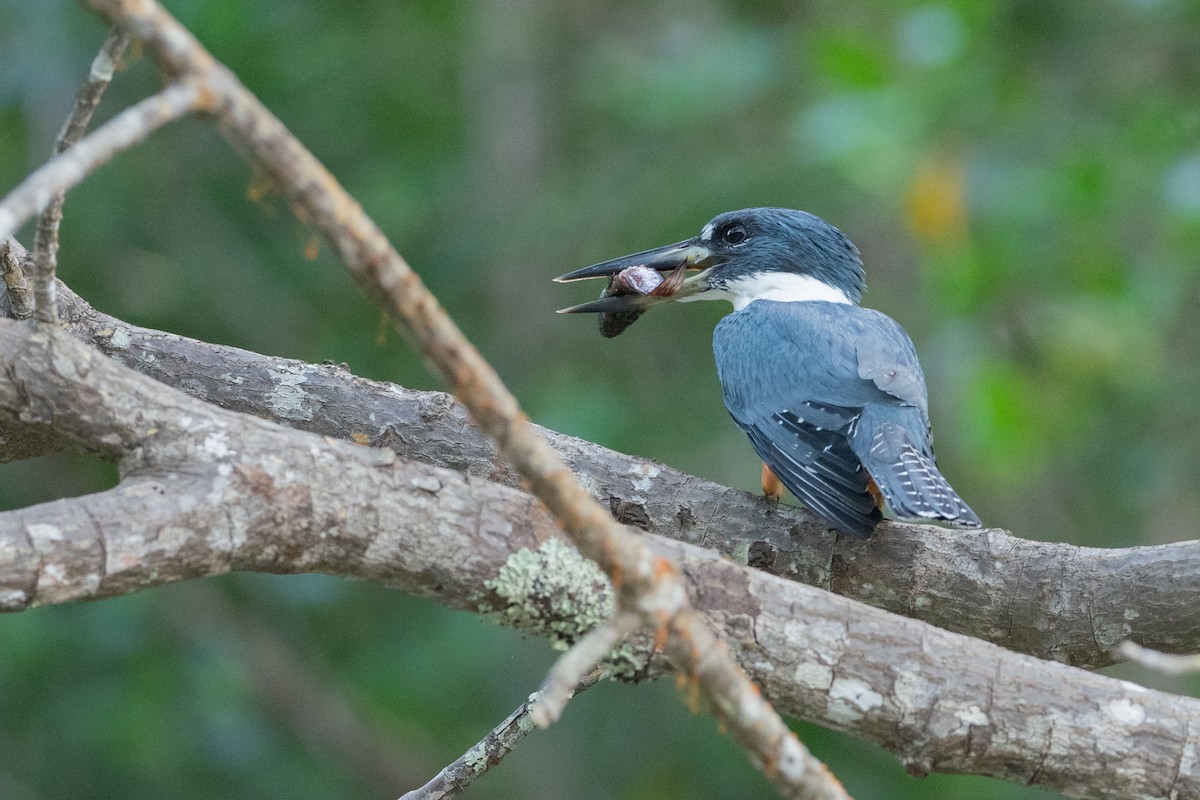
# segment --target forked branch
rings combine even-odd
[[[586,492],[543,437],[538,434],[492,368],[465,337],[378,228],[315,157],[224,67],[219,64],[181,24],[150,0],[89,0],[89,4],[137,37],[175,85],[202,87],[222,132],[241,153],[285,191],[313,227],[322,233],[366,292],[377,300],[462,402],[586,556],[594,560],[615,580],[620,607],[668,633],[666,649],[677,667],[694,680],[733,735],[787,796],[809,798],[846,798],[843,788],[799,741],[744,674],[704,620],[691,608],[679,570],[628,532]],[[6,233],[0,215],[0,238]]]
[[[70,148],[83,136],[100,101],[112,78],[116,65],[130,41],[130,35],[119,27],[113,27],[93,62],[88,77],[78,92],[71,111],[55,143],[54,153],[59,154]],[[36,232],[33,263],[35,303],[38,320],[44,323],[57,323],[57,304],[54,296],[58,234],[61,221],[65,191],[58,191],[39,216]]]
[[[557,526],[537,498],[510,486],[398,458],[393,453],[292,429],[192,399],[119,364],[59,331],[0,320],[0,420],[48,428],[122,464],[123,482],[106,492],[0,513],[0,607],[9,610],[128,594],[171,581],[242,571],[328,574],[372,582],[514,622],[530,633],[584,632],[595,625],[600,602],[582,609],[578,599],[599,574],[566,583],[577,599],[572,606],[540,592],[550,578],[592,566],[558,538]],[[731,562],[699,547],[645,534],[652,551],[683,565],[697,607],[716,626],[776,709],[851,733],[893,751],[912,770],[981,774],[1053,789],[1078,797],[1199,797],[1200,702],[1030,657]],[[551,554],[522,595],[495,581],[508,568],[528,576],[531,554]]]
[[[157,129],[192,112],[204,110],[208,97],[195,82],[183,81],[173,83],[154,95],[126,109],[65,152],[60,154],[32,173],[0,202],[0,242],[15,233],[18,227],[50,204],[54,197],[77,185],[86,177],[119,153],[139,143]]]

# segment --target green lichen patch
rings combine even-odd
[[[488,769],[488,759],[486,747],[482,743],[478,743],[465,753],[463,757],[464,762],[472,772],[476,776],[480,775]]]
[[[595,563],[585,558],[571,545],[561,539],[549,539],[534,551],[524,548],[510,556],[495,577],[485,582],[485,588],[494,594],[493,602],[481,609],[487,616],[500,623],[531,633],[548,636],[554,648],[564,650],[582,636],[610,617],[614,608],[614,592],[608,579]]]

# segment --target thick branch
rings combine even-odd
[[[54,424],[76,440],[105,440],[125,450],[122,485],[108,492],[0,514],[0,599],[9,609],[121,594],[172,580],[239,570],[320,572],[378,582],[454,605],[517,619],[498,579],[517,548],[544,549],[557,528],[536,499],[513,488],[224,411],[162,387],[59,335],[5,321],[0,324],[0,352],[13,354],[0,383],[0,416]],[[912,770],[980,773],[1052,788],[1074,796],[1185,797],[1200,794],[1200,765],[1192,756],[1200,740],[1190,721],[1200,717],[1200,701],[1140,689],[1124,682],[1035,659],[738,565],[688,544],[646,536],[655,551],[677,559],[693,587],[693,599],[775,704],[794,715],[852,732],[896,752]],[[562,630],[570,615],[539,619],[539,631]],[[81,394],[79,385],[105,387]],[[553,606],[529,600],[533,610]]]
[[[1157,650],[1189,654],[1200,647],[1200,542],[1108,550],[1025,540],[999,530],[966,533],[928,526],[886,524],[868,544],[836,537],[798,508],[765,506],[758,497],[545,429],[541,430],[590,491],[620,519],[650,532],[718,550],[740,562],[1035,656],[1091,668],[1112,663],[1112,647],[1128,637]],[[470,421],[465,409],[444,393],[411,391],[354,376],[342,367],[275,358],[133,326],[98,312],[60,283],[60,314],[72,334],[130,367],[210,402],[321,434],[392,449],[405,457],[518,486],[520,480],[498,457],[494,446]],[[9,460],[43,452],[55,442],[47,430],[0,426],[0,459]]]

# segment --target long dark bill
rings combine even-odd
[[[661,272],[670,272],[682,264],[686,264],[689,268],[702,268],[711,256],[710,250],[692,239],[605,261],[582,268],[553,279],[561,283],[587,279],[612,276],[631,266],[645,266]]]

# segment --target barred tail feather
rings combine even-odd
[[[932,456],[917,449],[899,427],[885,426],[873,438],[870,450],[864,464],[879,488],[888,506],[895,515],[902,518],[943,520],[962,526],[979,527],[981,522],[976,514],[957,494],[938,469]]]

